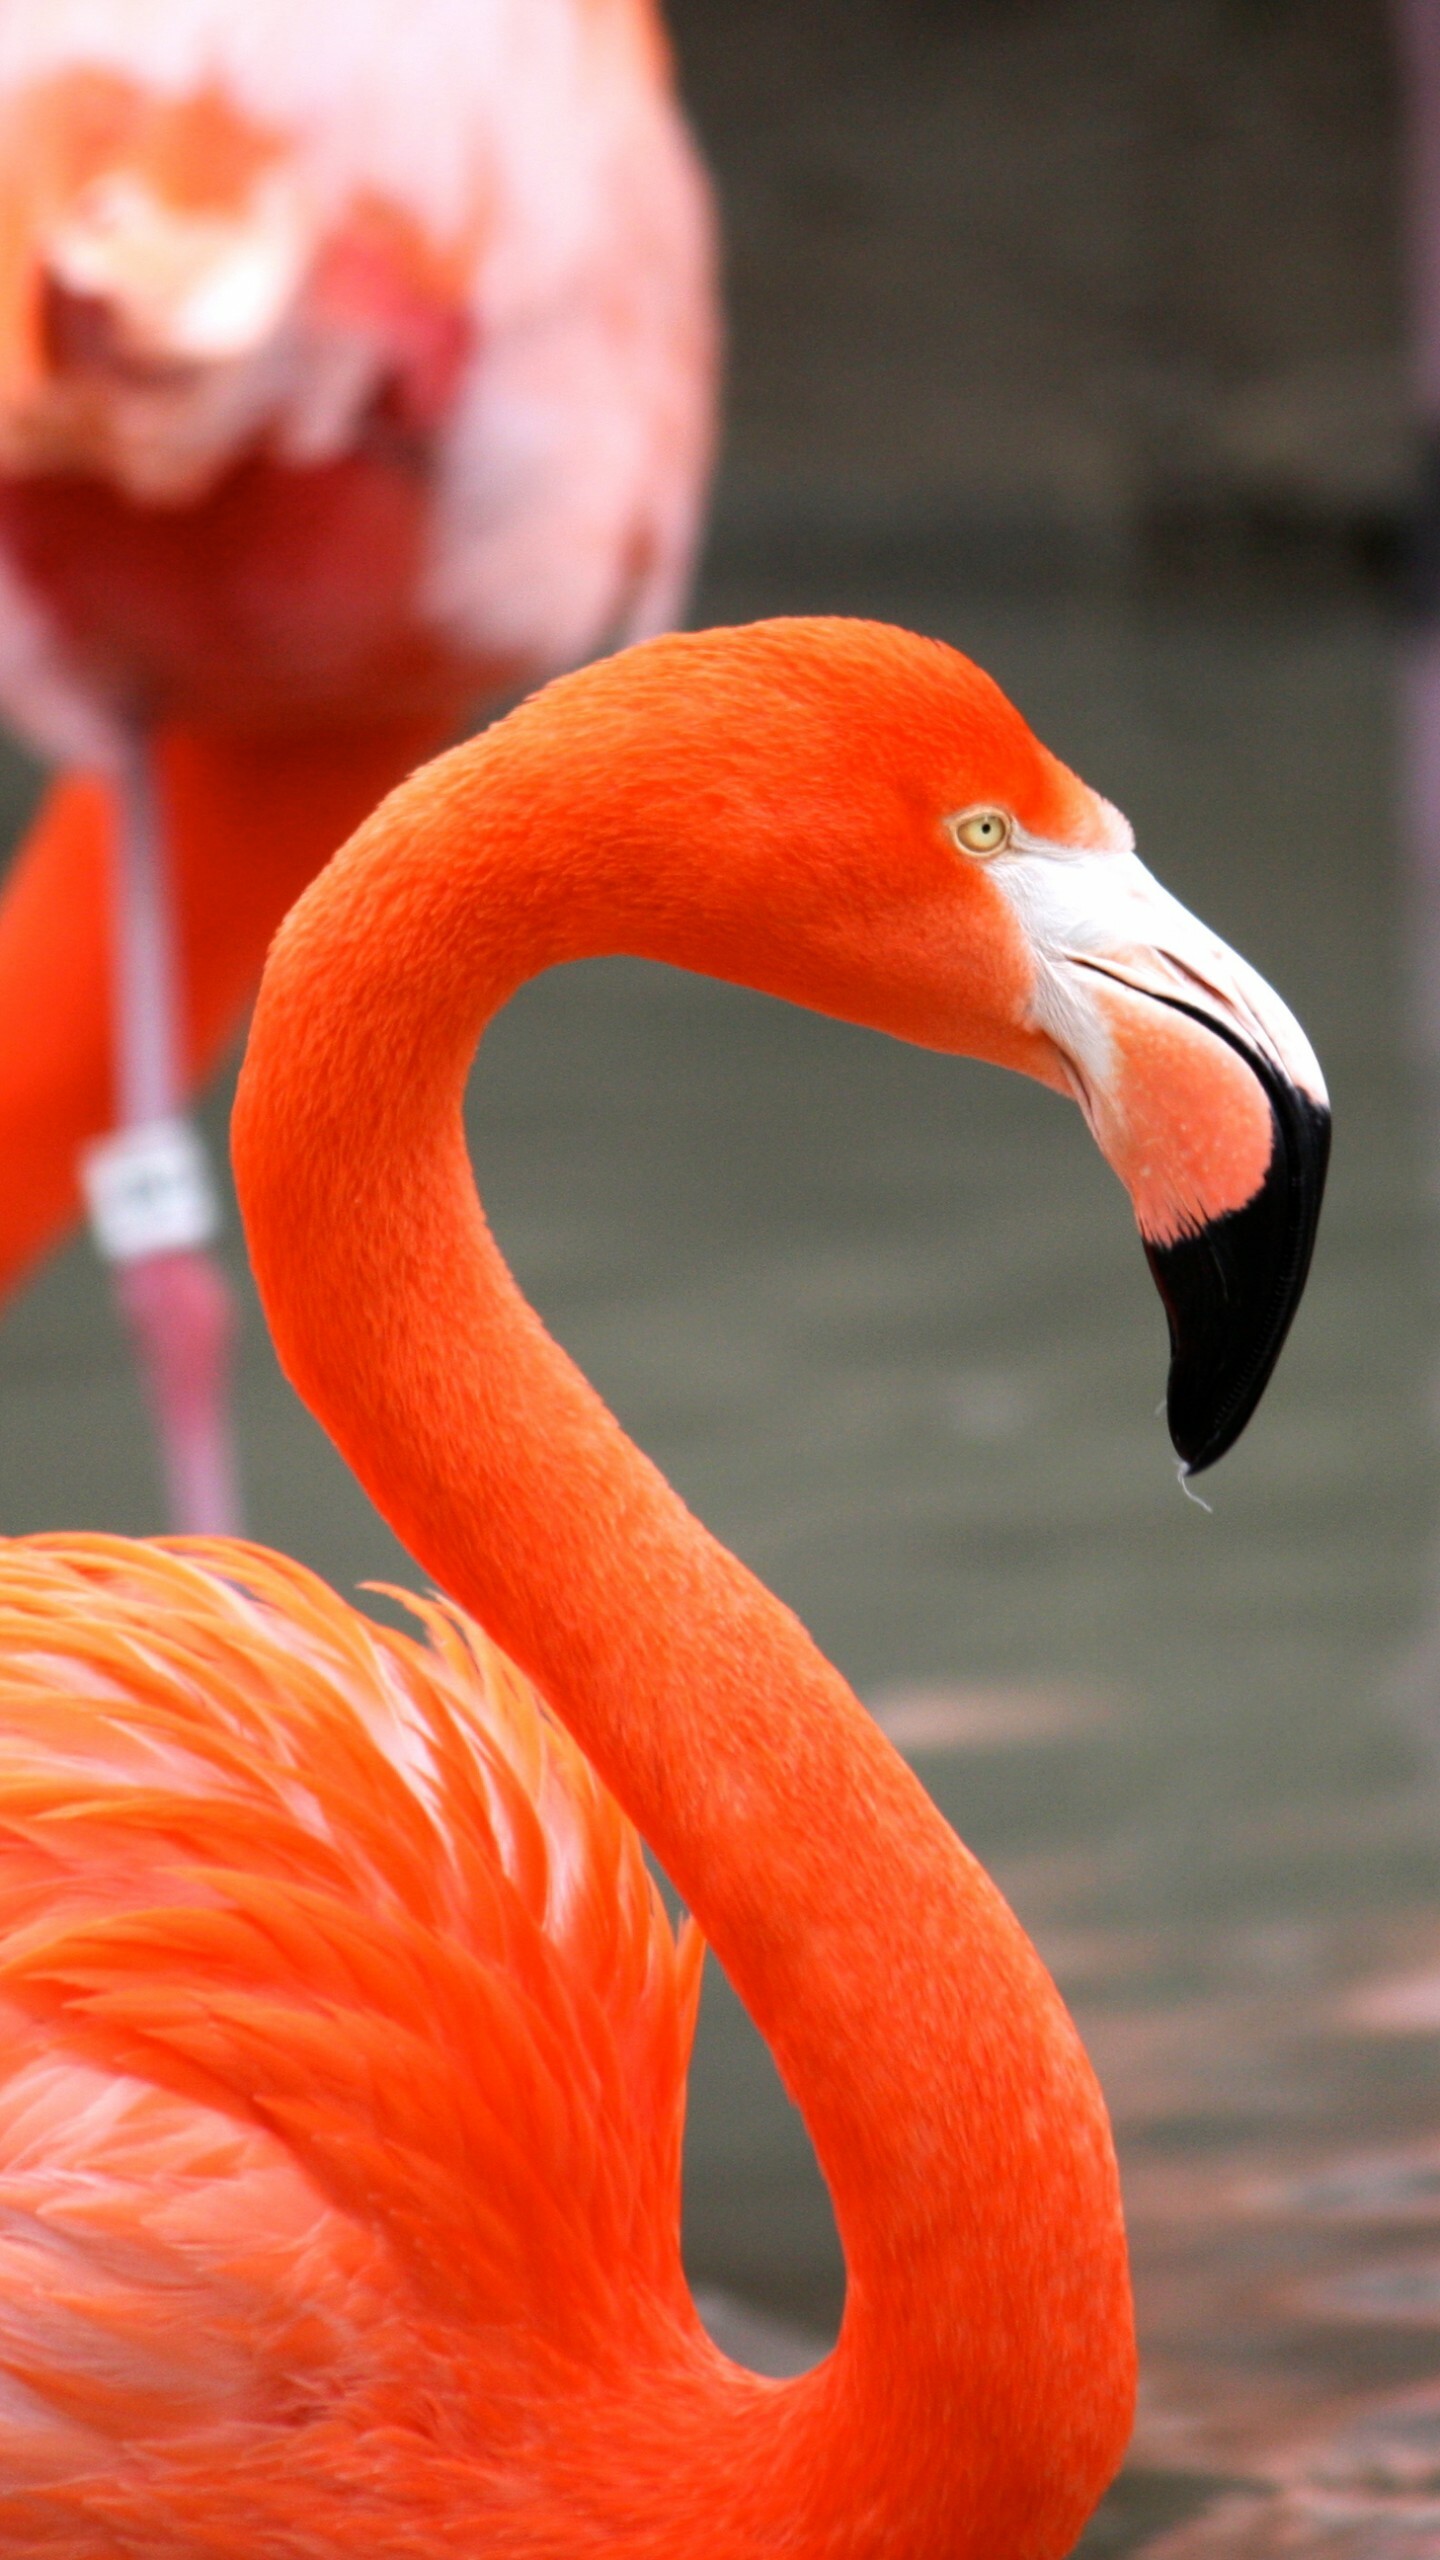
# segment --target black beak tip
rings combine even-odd
[[[1276,1364],[1308,1276],[1324,1187],[1330,1140],[1330,1111],[1291,1085],[1266,1063],[1250,1059],[1271,1103],[1275,1142],[1265,1180],[1250,1202],[1167,1245],[1144,1245],[1167,1314],[1171,1345],[1167,1415],[1171,1439],[1189,1477],[1211,1466],[1232,1448],[1253,1415]]]

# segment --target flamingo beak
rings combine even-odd
[[[1244,1431],[1274,1370],[1308,1278],[1328,1164],[1331,1122],[1328,1104],[1292,1081],[1274,1059],[1248,1045],[1220,1018],[1160,997],[1202,1024],[1209,1035],[1230,1044],[1255,1078],[1270,1107],[1270,1154],[1260,1185],[1247,1201],[1163,1242],[1142,1235],[1145,1253],[1167,1315],[1171,1354],[1167,1388],[1167,1423],[1188,1477],[1223,1458]]]
[[[1066,1074],[1104,1153],[1127,1185],[1170,1330],[1167,1425],[1186,1474],[1195,1475],[1227,1454],[1247,1426],[1274,1369],[1308,1278],[1329,1157],[1330,1113],[1323,1079],[1304,1032],[1268,984],[1154,883],[1132,853],[1111,870],[1110,933],[1068,934],[1041,956],[1039,1013],[1064,1058]]]

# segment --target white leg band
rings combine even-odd
[[[78,1167],[92,1232],[100,1254],[107,1262],[124,1264],[158,1254],[194,1248],[207,1243],[219,1229],[218,1199],[204,1145],[196,1129],[185,1119],[172,1117],[136,1123],[83,1148]]]

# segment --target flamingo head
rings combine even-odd
[[[1024,1029],[1039,1046],[1030,1070],[1075,1097],[1107,1161],[1125,1184],[1170,1327],[1167,1423],[1187,1475],[1220,1459],[1243,1432],[1273,1371],[1308,1276],[1328,1161],[1330,1117],[1324,1081],[1305,1032],[1263,978],[1158,883],[1138,857],[1130,825],[1112,805],[1057,766],[1040,792],[1000,788],[965,799],[941,819],[997,973],[1007,956]]]
[[[1074,1098],[1129,1196],[1171,1329],[1168,1427],[1189,1474],[1223,1457],[1251,1417],[1277,1360],[1307,1277],[1328,1160],[1329,1110],[1323,1078],[1305,1033],[1266,982],[1151,877],[1121,813],[1050,754],[986,674],[950,648],[881,625],[815,619],[660,641],[560,686],[620,692],[643,718],[657,712],[639,662],[649,657],[666,690],[666,767],[683,779],[685,801],[658,794],[662,825],[711,847],[689,922],[647,932],[645,947],[922,1043],[1016,1067]]]

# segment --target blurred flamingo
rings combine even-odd
[[[428,1643],[378,1629],[281,1560],[233,1542],[20,1541],[0,1549],[0,2542],[13,2560],[504,2552],[514,2560],[899,2560],[1061,2560],[1124,2450],[1134,2389],[1131,2315],[1117,2180],[1102,2098],[1056,1989],[1002,1898],[797,1621],[684,1509],[521,1300],[483,1221],[463,1146],[462,1087],[484,1021],[536,969],[616,950],[716,973],[924,1044],[1005,1062],[1077,1096],[1131,1195],[1171,1318],[1171,1435],[1192,1467],[1221,1456],[1254,1410],[1303,1284],[1324,1170],[1325,1092],[1304,1035],[1268,988],[1149,878],[1117,813],[1050,757],[981,672],[951,651],[874,625],[814,622],[660,640],[568,678],[401,786],[303,898],[272,947],[236,1105],[236,1168],[254,1263],[282,1359],[397,1529],[495,1640],[438,1604],[417,1608]],[[702,2332],[679,2258],[679,2138],[700,1939],[672,1933],[639,1854],[643,1832],[770,2042],[830,2182],[850,2283],[839,2346],[807,2375],[774,2384],[729,2365]]]
[[[677,110],[650,0],[0,0],[0,703],[24,737],[61,763],[0,906],[0,1287],[12,1286],[71,1220],[82,1180],[159,1417],[173,1519],[191,1529],[232,1526],[236,1505],[226,1414],[224,1292],[206,1249],[214,1202],[184,1100],[235,1029],[272,930],[303,883],[385,789],[483,703],[674,617],[684,594],[708,458],[714,345],[708,194]]]

